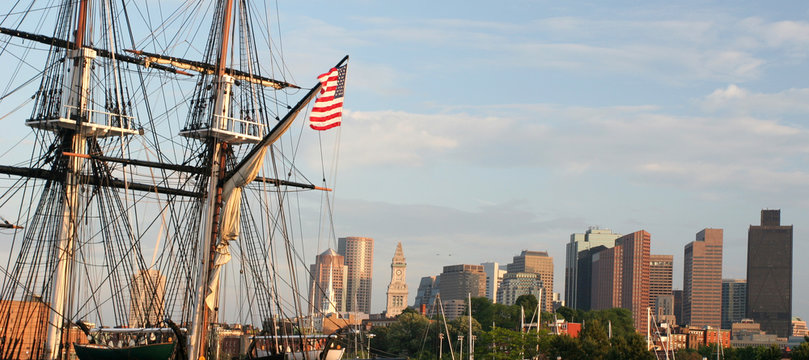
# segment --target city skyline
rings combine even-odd
[[[722,241],[724,230],[720,228],[705,228],[697,233],[697,242],[703,242],[707,239],[718,238],[719,253],[719,266],[722,267],[723,262],[721,259],[724,252],[723,249],[723,241]],[[656,262],[664,267],[660,269],[672,274],[672,281],[676,273],[673,269],[677,269],[677,265],[673,264],[674,255],[660,254],[651,254],[649,262],[653,269]],[[716,302],[716,305],[722,305],[721,292],[721,287],[728,276],[724,273],[724,269],[721,274],[716,274],[716,278],[720,280],[715,282],[720,285],[717,291],[719,291],[718,298],[710,301]],[[512,256],[512,262],[508,263],[513,267],[516,259],[527,254],[537,254],[550,253],[546,251],[542,251],[522,250],[520,254]],[[577,237],[583,234],[574,233],[569,234],[570,242],[560,244],[561,247],[566,247],[565,254],[570,253],[570,247],[574,239],[579,240],[584,239]],[[599,231],[604,234],[614,234],[610,229],[603,229],[596,226],[588,227],[587,232]],[[562,285],[557,283],[554,292],[558,294],[561,299],[565,294],[564,282]],[[763,217],[765,213],[777,213],[778,222],[780,219],[780,210],[761,209],[761,216]],[[566,273],[558,274],[554,268],[554,279],[562,278],[563,282],[567,276]],[[692,240],[690,243],[684,244],[686,251],[686,260],[689,253],[689,249],[696,243]],[[490,261],[481,261],[476,264],[470,262],[470,264],[483,266],[484,267],[494,263]],[[669,285],[673,288],[671,289],[682,292],[684,286]],[[410,297],[413,300],[408,300],[409,304],[413,304],[415,300],[416,294],[411,294]],[[427,277],[433,276],[433,278],[441,273],[437,273],[429,275],[423,275]],[[650,278],[653,284],[655,275],[650,273]],[[650,304],[654,301],[651,295],[648,300]],[[600,245],[596,252],[601,251],[600,249],[606,249]],[[401,242],[397,242],[397,248],[402,247]],[[686,263],[681,263],[680,268],[686,266]],[[683,280],[683,273],[679,273],[681,280]],[[617,296],[618,302],[622,301],[620,296]],[[422,280],[420,276],[416,283],[420,285],[418,282]],[[500,268],[502,269],[506,267],[504,263]],[[485,291],[479,295],[481,296],[485,296]],[[660,261],[667,262],[667,264],[663,265]],[[643,229],[637,233],[644,233]],[[562,262],[566,268],[566,265],[564,260]],[[587,247],[585,251],[591,248],[593,247]],[[756,226],[751,225],[751,229]],[[486,280],[487,276],[484,276],[484,280]],[[680,285],[685,285],[682,281]],[[654,285],[650,283],[650,286],[654,287]],[[717,313],[717,321],[719,321],[718,315]],[[561,289],[557,288],[561,285]],[[622,307],[617,305],[614,307]],[[551,255],[551,262],[553,261]],[[787,227],[791,229],[788,225]]]
[[[420,277],[439,274],[444,264],[509,263],[521,250],[546,251],[554,260],[554,292],[564,294],[565,246],[571,235],[596,225],[624,235],[642,228],[654,235],[652,254],[674,254],[674,288],[683,283],[683,247],[702,228],[724,228],[723,278],[746,278],[747,227],[758,223],[761,208],[782,209],[782,224],[794,225],[794,254],[809,253],[809,171],[806,167],[809,105],[808,3],[788,0],[777,5],[655,1],[576,4],[536,1],[493,5],[476,1],[431,3],[426,14],[420,4],[349,2],[279,3],[284,58],[297,84],[307,86],[345,54],[350,54],[343,125],[327,135],[341,136],[339,175],[334,185],[333,217],[318,224],[318,200],[302,200],[305,215],[301,237],[306,241],[304,269],[310,267],[316,254],[337,246],[337,236],[361,235],[375,238],[375,261],[371,313],[384,311],[388,254],[401,241],[408,256],[408,287],[416,290]],[[809,282],[804,272],[793,271],[792,314],[809,318]],[[7,149],[31,133],[23,123],[27,109],[6,119],[7,129],[0,137]],[[301,172],[319,179],[322,148],[300,146]],[[324,229],[323,222],[333,223],[333,229]]]
[[[351,53],[340,152],[340,176],[335,191],[334,232],[375,237],[378,249],[392,249],[401,240],[408,256],[408,286],[414,290],[422,276],[439,274],[443,264],[495,262],[506,264],[521,250],[547,251],[554,259],[554,291],[564,294],[565,246],[571,235],[596,225],[623,234],[642,229],[654,235],[651,253],[674,255],[674,288],[682,287],[683,246],[702,228],[724,228],[723,277],[744,279],[748,225],[757,224],[761,208],[782,209],[782,223],[794,225],[795,254],[809,252],[809,217],[809,171],[805,166],[809,89],[804,80],[809,69],[806,41],[809,37],[809,4],[787,0],[775,6],[748,3],[735,6],[697,1],[593,4],[567,4],[540,2],[502,4],[496,11],[480,2],[431,4],[429,14],[412,5],[348,2],[339,4],[320,3],[316,12],[301,4],[288,4],[281,15],[296,14],[286,25],[287,34],[305,40],[305,52],[296,41],[284,50],[313,71],[321,71],[317,57],[334,58]],[[796,271],[794,275],[793,313],[805,317],[809,314],[809,289],[806,276]],[[384,311],[385,283],[374,282],[372,312]],[[374,271],[381,275],[390,270],[377,262]],[[314,148],[309,158],[319,158]]]

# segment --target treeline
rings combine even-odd
[[[567,360],[589,359],[598,360],[651,360],[656,358],[652,352],[646,350],[646,339],[635,332],[631,312],[620,308],[590,311],[581,311],[562,307],[555,314],[540,312],[540,330],[532,329],[528,332],[520,332],[521,316],[521,306],[525,313],[525,323],[536,322],[535,313],[537,301],[533,295],[519,297],[515,305],[494,304],[486,298],[472,298],[472,333],[474,337],[475,359],[480,360],[512,360],[536,358],[553,360],[559,358]],[[374,336],[371,343],[371,357],[404,357],[423,360],[468,358],[469,319],[465,315],[452,321],[445,321],[439,316],[428,318],[411,309],[407,309],[397,317],[397,321],[387,327],[375,327],[370,331]],[[723,360],[758,360],[781,359],[782,352],[776,347],[724,349]],[[551,334],[546,326],[557,318],[585,324],[578,338]],[[699,360],[704,357],[716,359],[716,347],[702,347],[698,350],[684,349],[677,352],[676,359]],[[809,343],[804,343],[790,352],[793,360],[809,360]],[[362,339],[357,343],[367,345]],[[613,334],[609,338],[609,328]]]
[[[536,322],[536,298],[532,295],[519,297],[515,305],[492,304],[487,298],[472,298],[472,333],[474,337],[475,357],[480,360],[497,360],[534,358],[557,359],[606,359],[639,360],[654,359],[654,355],[646,349],[646,340],[634,331],[631,313],[625,309],[612,309],[582,313],[586,325],[578,338],[550,334],[546,326],[560,314],[540,313],[540,323],[545,325],[538,330],[532,329],[528,332],[520,332],[521,316],[521,306],[525,313],[525,323]],[[375,327],[370,332],[374,334],[371,351],[373,357],[408,357],[412,359],[434,359],[441,358],[451,359],[468,358],[469,319],[465,316],[446,322],[439,316],[429,318],[409,309],[399,315],[396,322],[387,327]],[[612,339],[608,335],[609,323],[612,328]]]

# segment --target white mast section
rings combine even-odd
[[[211,173],[209,179],[207,197],[203,214],[204,225],[200,236],[202,240],[201,250],[202,254],[201,268],[197,275],[194,302],[195,309],[192,321],[192,330],[189,337],[188,352],[189,360],[198,360],[204,353],[204,335],[207,331],[210,316],[204,304],[207,293],[207,287],[212,258],[210,253],[214,235],[217,231],[213,220],[221,197],[219,181],[223,174],[224,166],[223,147],[228,146],[220,141],[215,141],[212,150]],[[233,82],[232,78],[224,73],[227,59],[227,46],[230,35],[230,20],[233,4],[232,0],[224,0],[223,28],[220,37],[219,59],[217,77],[215,81],[216,93],[214,112],[211,122],[211,128],[221,127],[216,121],[226,121],[230,103],[230,93]],[[214,304],[214,310],[218,304]]]
[[[473,337],[472,330],[472,326],[471,297],[471,293],[468,293],[468,327],[469,325],[468,334],[468,339],[469,339],[468,343],[469,351],[468,350],[469,356],[469,360],[474,360]]]
[[[54,254],[57,261],[51,280],[51,308],[49,312],[45,344],[45,359],[56,359],[60,357],[62,338],[66,320],[65,315],[69,312],[67,298],[74,262],[75,243],[82,217],[80,204],[82,196],[80,186],[81,170],[85,159],[74,156],[67,159],[67,168],[64,186],[65,196],[62,206],[62,222],[58,235],[58,244]],[[95,50],[82,48],[88,10],[88,0],[83,0],[80,5],[79,25],[76,34],[76,48],[67,50],[68,66],[72,67],[71,76],[64,76],[65,98],[62,103],[68,106],[70,118],[76,119],[77,127],[71,138],[71,152],[83,155],[86,151],[86,138],[80,125],[81,118],[87,116],[87,109],[92,62],[96,55]]]

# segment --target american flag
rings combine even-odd
[[[319,76],[318,79],[322,85],[319,95],[311,111],[310,122],[310,127],[316,130],[326,130],[341,125],[342,110],[345,85],[345,79],[347,64],[340,67],[333,68],[328,72]]]

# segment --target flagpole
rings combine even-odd
[[[242,161],[234,167],[234,168],[222,181],[225,183],[244,166],[255,153],[266,146],[273,143],[290,126],[292,122],[303,107],[308,104],[321,88],[322,84],[319,82],[294,106],[290,110],[281,121],[275,125],[271,131],[257,144],[252,148],[248,155],[244,157]],[[349,55],[345,55],[335,66],[336,67],[342,66],[349,59]]]

